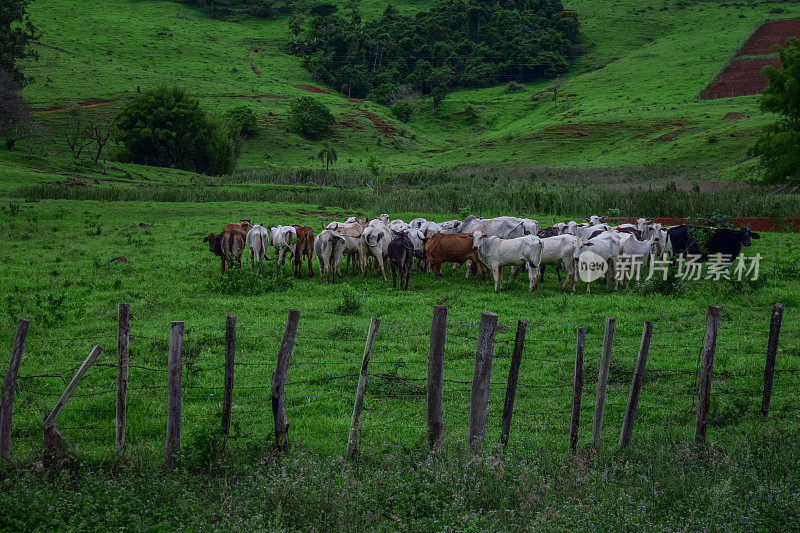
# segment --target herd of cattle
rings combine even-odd
[[[330,281],[341,275],[340,260],[346,258],[346,272],[357,262],[363,274],[373,264],[386,280],[385,262],[390,262],[395,288],[399,272],[401,290],[407,290],[413,260],[417,258],[419,269],[440,275],[442,263],[467,266],[467,277],[485,268],[491,271],[494,281],[494,290],[502,289],[503,267],[512,267],[512,277],[518,269],[528,270],[529,290],[535,290],[547,264],[555,267],[561,281],[560,268],[567,274],[562,287],[570,283],[574,294],[577,280],[576,266],[582,253],[589,250],[607,262],[606,280],[608,287],[616,277],[616,289],[620,281],[630,281],[615,275],[615,263],[624,255],[645,264],[652,256],[693,254],[705,261],[711,254],[721,254],[730,262],[759,235],[744,227],[738,230],[680,225],[666,228],[641,218],[634,224],[607,225],[604,217],[593,216],[582,222],[558,223],[542,229],[536,220],[513,217],[481,218],[470,215],[466,219],[438,223],[419,218],[406,222],[384,214],[374,219],[350,217],[343,222],[330,222],[316,237],[311,227],[298,225],[276,226],[253,224],[248,220],[227,224],[220,234],[211,234],[204,238],[211,252],[220,257],[222,273],[236,261],[240,262],[245,248],[249,249],[253,266],[267,259],[267,250],[271,245],[281,266],[289,256],[295,276],[300,277],[303,261],[307,259],[309,276],[313,276],[312,258],[316,254],[320,277]]]

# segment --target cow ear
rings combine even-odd
[[[760,239],[760,234],[753,232],[751,232],[750,236],[754,239]]]

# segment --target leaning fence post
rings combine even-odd
[[[696,446],[705,442],[710,402],[711,384],[720,310],[718,306],[708,306],[700,373],[698,377],[698,400],[694,441]]]
[[[276,367],[272,375],[271,392],[272,406],[277,448],[284,450],[288,447],[288,431],[289,425],[286,417],[284,393],[287,373],[299,322],[299,310],[289,309],[287,316],[287,320],[283,337],[278,353]]]
[[[129,321],[130,307],[128,303],[120,303],[118,306],[118,332],[117,355],[116,396],[116,418],[115,447],[117,454],[122,453],[125,447],[125,441],[127,405],[127,396],[129,365]]]
[[[428,442],[431,450],[440,443],[443,425],[443,361],[447,319],[447,306],[437,305],[433,309],[427,379],[427,412]]]
[[[490,378],[492,361],[494,349],[494,341],[498,318],[497,314],[489,312],[482,312],[478,335],[470,402],[468,441],[473,453],[480,451],[485,433],[485,425],[486,421],[490,388]]]
[[[43,427],[45,438],[45,446],[48,451],[53,452],[58,451],[63,445],[63,440],[55,425],[56,419],[74,390],[82,378],[93,364],[102,351],[101,345],[95,345],[76,373],[43,422]]]
[[[764,374],[764,385],[761,410],[764,417],[768,415],[770,405],[773,381],[774,369],[778,343],[782,319],[783,307],[783,303],[776,303],[773,307],[771,318],[768,344]]]
[[[583,384],[583,359],[585,343],[585,327],[577,327],[576,340],[573,383],[572,402],[571,419],[569,437],[569,451],[574,455],[577,451],[577,445]]]
[[[352,458],[357,451],[358,445],[358,431],[359,419],[362,408],[366,384],[367,370],[373,347],[380,323],[380,318],[372,317],[365,346],[358,382],[354,408],[349,433],[346,454],[348,460]]]
[[[592,431],[592,442],[593,446],[598,447],[601,440],[604,410],[607,389],[607,385],[615,327],[615,317],[606,317],[601,359],[598,374],[598,381]]]
[[[522,355],[524,347],[527,326],[527,322],[519,319],[516,332],[514,349],[512,354],[502,419],[501,443],[505,448],[508,442],[515,398]]]
[[[652,321],[646,321],[643,330],[630,390],[623,421],[618,447],[626,447],[630,443],[637,409],[646,361],[648,355],[653,325]]]
[[[0,399],[0,459],[9,459],[10,453],[13,408],[18,372],[26,341],[27,333],[30,321],[26,319],[19,319],[14,340],[12,346],[10,358],[2,387],[2,395]]]
[[[181,413],[181,382],[183,347],[184,321],[174,321],[170,324],[169,347],[167,370],[167,424],[164,467],[168,469],[174,468],[177,463],[177,456],[180,451]]]
[[[226,437],[229,433],[231,417],[234,370],[236,339],[236,316],[227,316],[226,319],[224,365],[224,385],[223,400],[222,423],[222,432]]]

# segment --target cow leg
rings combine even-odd
[[[226,259],[224,254],[220,256],[221,260],[221,274],[225,274]]]
[[[309,278],[313,276],[312,260],[313,252],[314,251],[309,251],[308,256],[308,264],[309,274]]]
[[[501,286],[501,278],[502,272],[500,268],[501,267],[496,267],[492,270],[494,281],[494,292],[497,293],[498,291],[498,286]]]
[[[435,263],[431,262],[430,267],[433,271],[435,275],[436,279],[441,277],[441,264],[439,263]]]
[[[391,271],[392,269],[393,283],[393,288],[397,288],[397,281],[396,268],[394,262],[395,261],[390,261]],[[401,290],[402,288],[402,276],[401,278]]]
[[[379,268],[380,271],[383,277],[384,282],[388,281],[386,274],[384,262],[382,257],[376,257],[376,260],[378,264]]]

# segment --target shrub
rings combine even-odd
[[[515,81],[509,81],[506,87],[506,92],[509,93],[524,92],[526,89],[525,85],[522,84]]]
[[[303,96],[294,100],[289,111],[289,126],[292,131],[308,139],[317,139],[322,137],[328,133],[335,120],[333,115],[326,106],[309,96]]]
[[[478,114],[472,105],[468,105],[462,113],[467,123],[472,123],[476,122],[478,118]]]
[[[715,211],[707,216],[707,222],[710,226],[718,228],[732,228],[733,224],[729,215],[719,212]]]
[[[392,114],[399,120],[404,123],[407,123],[410,119],[413,112],[413,108],[409,102],[403,101],[399,101],[391,107]]]
[[[256,134],[258,130],[258,126],[257,117],[254,111],[248,106],[244,105],[240,105],[230,109],[225,113],[225,117],[233,131],[245,136],[250,136]]]
[[[336,313],[344,315],[354,315],[359,313],[361,309],[361,302],[358,298],[358,294],[356,292],[350,285],[346,285],[343,289],[341,295],[342,299],[336,308]]]
[[[200,108],[198,100],[188,97],[182,89],[163,87],[146,91],[125,105],[116,118],[119,140],[125,148],[120,157],[135,163],[163,167],[174,167],[186,170],[215,175],[232,172],[235,162],[232,143],[227,131],[208,119],[204,111]]]

